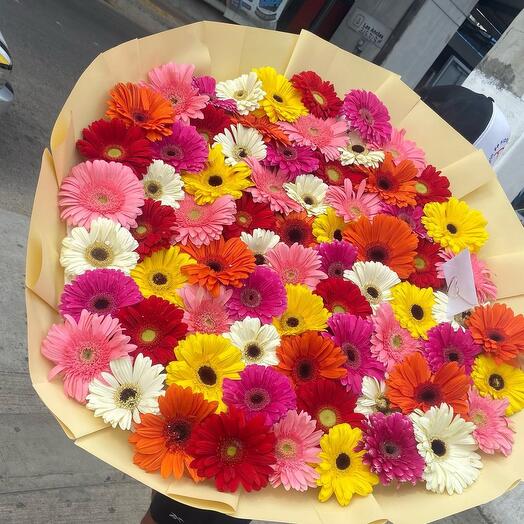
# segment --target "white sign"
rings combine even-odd
[[[348,27],[361,34],[364,39],[370,42],[379,48],[382,48],[387,39],[391,35],[391,30],[367,13],[360,9],[356,8],[349,18],[348,23]]]

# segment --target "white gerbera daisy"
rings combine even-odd
[[[376,412],[381,412],[386,413],[389,409],[389,402],[386,397],[386,385],[385,381],[380,381],[374,377],[364,376],[362,382],[362,390],[361,394],[358,398],[356,403],[355,412],[365,415],[370,415]]]
[[[226,156],[225,160],[226,164],[233,166],[246,160],[250,157],[259,160],[263,160],[266,156],[266,145],[261,134],[255,129],[245,127],[240,124],[236,124],[231,126],[222,133],[215,135],[214,141],[222,145],[222,153]]]
[[[318,216],[327,213],[327,206],[324,201],[328,187],[320,178],[310,174],[296,176],[295,182],[286,182],[283,186],[288,196],[302,206],[306,211],[308,216]]]
[[[119,269],[128,274],[136,266],[139,256],[134,250],[138,247],[138,243],[127,229],[109,219],[100,217],[92,221],[89,230],[84,227],[76,227],[72,229],[69,235],[62,240],[62,247],[60,255],[60,263],[63,267],[68,278],[82,274],[87,270],[100,268]]]
[[[432,314],[437,323],[450,323],[456,332],[461,326],[461,322],[463,319],[461,315],[452,316],[448,314],[447,310],[448,302],[448,296],[446,293],[439,291],[434,291],[435,300],[434,304],[432,308]]]
[[[426,462],[423,478],[426,482],[426,489],[438,493],[447,492],[450,496],[454,493],[462,493],[464,489],[477,480],[482,464],[480,457],[475,451],[478,446],[472,434],[476,426],[471,422],[466,422],[460,415],[455,415],[452,407],[444,403],[439,406],[434,406],[424,413],[418,410],[409,415],[413,423],[415,437],[418,443],[417,447],[419,452]]]
[[[359,165],[373,168],[377,168],[384,159],[385,155],[383,151],[373,150],[369,149],[367,145],[361,140],[357,133],[351,132],[349,135],[349,140],[347,144],[344,148],[339,148],[340,154],[340,163],[345,166],[350,165]]]
[[[102,372],[102,380],[94,379],[89,386],[89,393],[86,398],[88,408],[94,411],[95,417],[102,417],[105,422],[111,424],[113,428],[119,427],[124,430],[130,430],[132,422],[141,423],[140,415],[147,413],[159,413],[158,397],[162,395],[165,375],[163,366],[159,364],[153,365],[151,359],[140,353],[136,357],[133,364],[130,358],[114,360],[110,362],[111,373]]]
[[[374,312],[382,302],[392,300],[391,288],[401,282],[400,279],[396,273],[388,267],[379,262],[369,261],[363,262],[356,262],[353,266],[351,270],[344,270],[344,278],[351,281],[357,285],[372,307]]]
[[[258,265],[266,263],[265,256],[264,256],[268,251],[276,246],[280,240],[280,237],[271,231],[259,228],[255,228],[251,234],[245,232],[241,232],[240,237],[241,239],[253,253],[255,256],[256,262]]]
[[[231,99],[235,100],[237,107],[237,112],[241,115],[246,115],[259,107],[259,102],[266,94],[262,87],[262,83],[258,78],[257,73],[251,72],[243,75],[235,79],[223,81],[216,84],[216,97],[222,99]]]
[[[242,351],[242,358],[246,364],[256,364],[266,366],[277,365],[279,361],[276,355],[276,350],[280,343],[280,338],[276,329],[272,324],[262,324],[259,318],[255,318],[247,317],[242,320],[234,322],[231,326],[229,333],[225,333],[223,336],[228,339],[237,347]]]
[[[181,177],[172,166],[163,162],[162,160],[154,160],[149,166],[147,172],[142,181],[144,187],[145,197],[155,200],[160,201],[162,205],[167,205],[176,209],[180,208],[179,201],[183,200],[185,194],[183,190],[184,183]]]

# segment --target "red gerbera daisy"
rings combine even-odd
[[[182,322],[183,310],[167,301],[156,296],[150,296],[137,304],[120,309],[117,314],[126,335],[130,337],[132,343],[138,347],[131,355],[142,353],[146,356],[150,357],[154,364],[166,365],[171,361],[175,360],[173,349],[186,334],[188,326]]]
[[[437,171],[435,167],[429,164],[422,172],[420,176],[415,179],[415,197],[418,205],[423,205],[429,202],[442,202],[447,201],[451,194],[449,187],[449,181],[446,176],[441,175],[441,171]]]
[[[354,412],[356,405],[357,396],[349,392],[338,382],[332,380],[320,379],[301,384],[296,390],[297,398],[297,411],[306,411],[317,423],[317,428],[326,433],[335,425],[343,423],[347,423],[354,427],[362,428],[363,424],[364,416]]]
[[[333,186],[344,186],[344,180],[349,179],[354,186],[358,186],[359,183],[367,177],[367,173],[365,169],[361,169],[357,166],[342,166],[340,162],[336,160],[326,161],[323,155],[319,155],[320,164],[318,169],[315,174],[326,183]]]
[[[176,222],[175,211],[171,206],[162,205],[160,201],[156,201],[151,199],[146,199],[142,210],[142,214],[136,218],[137,227],[130,230],[131,234],[137,240],[139,244],[136,250],[140,256],[140,260],[158,250],[170,246],[170,240],[173,234],[172,229]]]
[[[223,235],[226,240],[235,237],[239,237],[242,232],[252,233],[254,229],[259,228],[273,230],[275,226],[275,216],[268,205],[264,203],[255,203],[250,195],[246,193],[238,200],[236,200],[236,206],[237,210],[235,216],[235,220],[232,224],[223,226]]]
[[[259,415],[247,420],[243,412],[231,407],[227,413],[214,414],[205,419],[200,425],[195,428],[188,446],[188,453],[195,458],[191,463],[191,467],[195,469],[200,477],[207,478],[214,478],[216,487],[219,491],[228,492],[235,492],[241,484],[247,492],[254,490],[259,490],[268,484],[269,475],[273,472],[272,465],[276,461],[275,452],[276,438],[270,428],[264,424],[264,416]]]
[[[312,225],[315,217],[308,217],[305,211],[299,212],[291,212],[284,216],[281,215],[276,217],[276,228],[275,232],[280,236],[281,241],[290,246],[295,243],[308,247],[316,243],[315,239],[312,232]]]
[[[209,104],[202,111],[203,115],[203,119],[191,119],[190,124],[195,127],[197,131],[209,144],[213,144],[213,139],[216,134],[221,133],[231,124],[231,119],[224,110],[215,107]]]
[[[339,279],[335,277],[330,277],[317,284],[314,293],[322,297],[325,307],[333,313],[350,313],[364,318],[372,314],[371,305],[362,294],[358,286],[352,282]]]
[[[302,101],[311,114],[317,117],[324,118],[334,117],[338,115],[342,102],[338,97],[332,83],[328,81],[324,81],[318,74],[312,71],[304,71],[295,75],[290,79],[293,85],[301,94]]]
[[[427,287],[431,287],[438,290],[444,283],[442,279],[438,277],[436,264],[442,261],[438,254],[440,249],[439,245],[424,239],[419,239],[414,260],[414,266],[415,270],[409,277],[409,282],[421,288]]]
[[[271,122],[267,116],[256,116],[251,113],[245,116],[239,115],[232,118],[232,123],[238,123],[244,126],[244,127],[253,128],[260,132],[263,138],[264,142],[269,142],[273,140],[286,145],[290,144],[290,140],[277,124]]]
[[[140,127],[133,125],[127,127],[125,122],[120,119],[116,118],[109,121],[102,119],[96,121],[82,131],[83,139],[78,140],[76,145],[79,152],[85,157],[92,160],[98,159],[119,162],[133,169],[137,176],[143,175],[152,160],[152,150],[150,141],[146,139],[143,131]]]

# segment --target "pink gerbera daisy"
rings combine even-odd
[[[339,346],[346,355],[347,359],[345,366],[347,371],[347,375],[341,379],[341,383],[346,386],[346,389],[358,395],[361,393],[362,379],[365,376],[370,376],[381,380],[384,376],[384,369],[383,365],[373,358],[370,349],[370,340],[373,328],[372,323],[368,320],[352,314],[346,313],[336,313],[328,319],[329,336],[337,346]]]
[[[377,148],[379,148],[385,152],[390,152],[396,165],[405,160],[411,160],[419,173],[426,167],[425,152],[417,146],[415,142],[405,139],[406,130],[393,128],[390,140],[386,143],[381,145],[377,144]]]
[[[371,414],[364,422],[363,433],[363,439],[356,450],[366,450],[362,461],[370,467],[371,471],[378,475],[382,484],[387,485],[393,481],[402,482],[409,482],[413,484],[422,479],[425,466],[425,461],[418,451],[412,423],[408,417],[400,413],[394,413],[387,415],[379,412]]]
[[[203,118],[202,110],[206,105],[209,99],[208,95],[199,94],[198,88],[193,85],[193,73],[196,66],[187,64],[178,64],[171,62],[155,68],[149,72],[148,77],[149,85],[172,103],[174,110],[174,115],[175,121],[180,120],[187,123],[190,118]]]
[[[374,331],[371,337],[371,353],[375,359],[383,364],[388,372],[395,366],[395,364],[401,361],[409,354],[420,349],[420,343],[410,335],[409,331],[401,327],[394,315],[391,305],[385,301],[378,307],[373,318]]]
[[[514,439],[514,433],[510,421],[505,415],[509,400],[505,399],[496,400],[489,397],[482,397],[476,390],[471,389],[469,395],[469,405],[468,420],[472,421],[476,427],[473,435],[480,449],[485,453],[492,454],[500,451],[503,455],[508,456],[511,452]]]
[[[286,490],[306,491],[310,487],[316,487],[316,480],[320,476],[311,464],[318,464],[320,460],[319,456],[320,451],[319,442],[324,432],[316,429],[316,421],[307,413],[302,411],[298,413],[292,410],[285,415],[272,427],[277,441],[275,446],[276,462],[272,466],[274,471],[270,477],[270,482],[273,487],[277,487],[282,484]]]
[[[207,95],[209,98],[209,104],[217,108],[236,113],[237,107],[236,101],[231,99],[221,99],[216,97],[216,80],[210,76],[204,75],[202,76],[193,78],[193,85],[197,88],[200,95]]]
[[[327,160],[334,160],[340,156],[339,147],[344,147],[347,142],[347,125],[345,121],[333,118],[323,119],[317,117],[311,114],[299,117],[293,124],[286,122],[279,123],[279,125],[293,142],[299,146],[307,147],[313,150],[319,150]]]
[[[383,204],[381,213],[394,216],[402,220],[407,223],[415,234],[422,238],[426,238],[426,232],[424,227],[421,222],[421,219],[423,215],[423,209],[421,206],[407,207],[401,208],[391,205]]]
[[[497,297],[497,288],[492,279],[491,273],[485,262],[478,258],[478,256],[474,253],[470,253],[471,264],[473,273],[473,278],[477,296],[479,303],[483,303],[495,300]],[[443,263],[455,257],[455,253],[446,250],[440,252],[440,256],[444,261],[436,263],[437,271],[437,276],[442,279],[445,279],[443,268],[442,269]]]
[[[319,167],[320,163],[319,159],[313,151],[309,148],[296,145],[287,145],[272,141],[267,144],[266,155],[264,162],[266,165],[273,166],[278,168],[289,177],[288,181],[292,181],[299,175],[305,173],[314,173]]]
[[[346,94],[343,103],[341,111],[349,123],[350,130],[356,130],[364,141],[373,143],[380,147],[391,139],[392,129],[389,112],[386,107],[375,94],[369,91],[353,89]]]
[[[284,284],[304,284],[312,289],[314,289],[320,280],[327,278],[326,274],[320,270],[321,264],[321,260],[317,251],[312,248],[308,248],[296,243],[289,246],[281,241],[278,245],[266,254],[266,261],[276,272],[280,277]]]
[[[84,272],[75,278],[73,282],[65,285],[60,300],[59,311],[62,316],[71,315],[77,322],[83,310],[102,315],[113,315],[119,308],[135,304],[141,301],[143,297],[133,279],[119,270],[113,269],[97,269]]]
[[[58,203],[61,210],[61,218],[71,226],[82,226],[88,228],[93,220],[100,217],[107,218],[119,223],[126,228],[136,227],[136,218],[141,212],[140,208],[144,205],[144,191],[142,185],[131,168],[123,164],[101,160],[94,160],[81,163],[73,167],[70,174],[62,182],[58,196]]]
[[[177,171],[198,172],[202,170],[207,159],[208,155],[208,146],[206,141],[198,132],[195,127],[178,122],[172,125],[172,134],[153,144],[153,158],[161,160],[175,168]]]
[[[251,187],[246,190],[251,193],[254,202],[261,203],[267,203],[272,211],[286,214],[292,211],[299,211],[303,208],[296,202],[289,197],[283,187],[284,183],[289,180],[288,175],[281,170],[273,170],[265,167],[256,160],[250,163],[252,170],[251,179],[256,187]]]
[[[345,270],[350,270],[357,257],[358,251],[350,242],[334,240],[334,241],[327,243],[322,243],[318,246],[318,250],[321,260],[321,270],[329,277],[333,277],[342,279]]]
[[[424,342],[423,348],[423,352],[433,373],[437,372],[445,363],[456,361],[460,366],[464,366],[467,374],[470,374],[475,358],[481,352],[481,347],[475,343],[469,331],[464,330],[460,328],[455,331],[450,323],[442,323],[432,328],[428,332],[428,340]]]
[[[179,202],[179,208],[175,211],[176,223],[173,228],[176,242],[186,245],[189,241],[196,246],[208,245],[211,241],[219,239],[223,231],[223,227],[233,223],[235,219],[236,207],[234,199],[228,195],[220,197],[210,204],[198,205],[192,195],[186,194],[185,198]]]
[[[366,185],[366,180],[361,181],[355,192],[352,180],[346,179],[343,186],[330,186],[326,192],[325,202],[335,209],[336,213],[347,222],[358,220],[362,215],[370,218],[381,212],[381,201],[376,193],[365,193]]]
[[[255,318],[259,318],[262,323],[271,323],[273,318],[282,314],[285,310],[287,306],[287,298],[285,288],[278,275],[272,270],[263,266],[257,266],[254,271],[244,282],[243,288],[233,288],[233,293],[226,306],[231,317],[235,320],[243,319],[248,316]]]
[[[206,290],[200,286],[187,285],[178,292],[184,302],[184,312],[183,321],[188,327],[188,332],[194,332],[212,334],[221,334],[229,330],[232,321],[229,317],[226,305],[232,294],[232,290],[228,290],[221,287],[217,296],[213,296]]]
[[[63,376],[63,385],[66,395],[73,398],[81,403],[85,403],[89,384],[94,378],[101,378],[101,372],[110,371],[109,363],[113,360],[125,357],[137,347],[133,344],[129,344],[130,337],[123,334],[119,321],[115,318],[90,313],[86,310],[83,310],[77,323],[72,316],[66,315],[64,324],[53,324],[42,344],[41,351],[46,358],[52,361],[55,365],[50,371],[48,377],[50,381],[59,374]]]
[[[288,411],[296,408],[296,397],[291,380],[287,376],[280,373],[270,366],[263,366],[254,364],[246,367],[240,374],[240,380],[224,379],[223,384],[223,401],[229,408],[233,407],[243,411],[248,419],[260,414],[264,416],[265,424],[271,425],[279,420]]]

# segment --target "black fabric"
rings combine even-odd
[[[197,509],[177,502],[159,493],[155,492],[150,507],[150,512],[153,519],[157,524],[249,524],[251,520],[237,519],[217,512]]]
[[[450,85],[452,86],[439,86],[422,89],[420,93],[422,100],[467,140],[471,143],[475,142],[486,128],[490,120],[493,113],[493,103],[492,99],[462,86]]]

